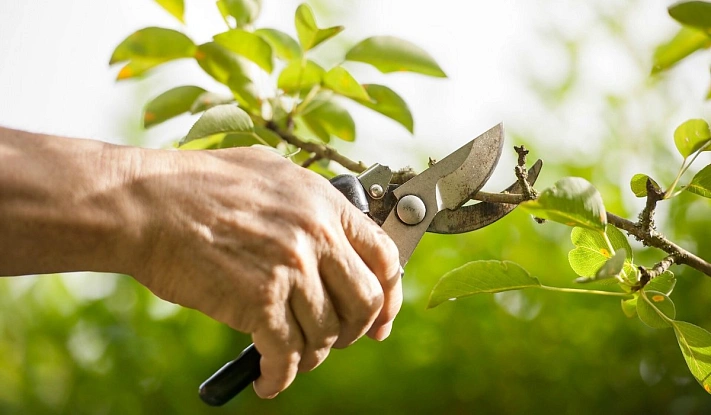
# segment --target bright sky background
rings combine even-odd
[[[346,154],[370,164],[376,161],[398,167],[409,162],[421,167],[425,154],[437,159],[502,120],[509,131],[526,132],[541,144],[541,151],[567,148],[574,152],[602,151],[594,144],[605,131],[601,110],[608,93],[631,94],[645,82],[647,74],[638,70],[640,58],[649,69],[654,46],[674,32],[678,26],[666,15],[667,0],[617,1],[512,0],[484,1],[440,0],[383,0],[335,1],[325,2],[334,13],[316,15],[321,25],[344,24],[346,28],[339,41],[350,44],[374,34],[395,35],[414,42],[433,54],[450,78],[434,79],[412,74],[382,75],[363,64],[347,64],[362,82],[384,83],[400,93],[411,106],[416,122],[414,139],[400,126],[379,115],[352,106],[359,130],[357,144],[339,144]],[[180,28],[180,24],[151,0],[98,1],[94,0],[51,0],[3,1],[0,21],[0,125],[69,136],[86,137],[121,143],[138,131],[142,104],[172,86],[191,84],[218,89],[192,62],[171,63],[146,80],[114,83],[118,67],[109,69],[107,64],[113,48],[130,33],[147,25]],[[708,56],[702,56],[673,71],[671,81],[679,85],[675,96],[640,96],[631,124],[640,123],[665,108],[660,102],[678,100],[673,123],[663,125],[669,132],[684,119],[703,116],[706,81]],[[548,86],[559,82],[571,65],[579,66],[581,81],[574,98],[563,107],[548,108],[532,94],[531,79]],[[187,0],[187,33],[200,43],[225,27],[211,1]],[[272,26],[294,34],[293,16],[298,0],[264,0],[263,14],[256,26]],[[186,116],[151,130],[143,140],[151,146],[161,147],[184,134],[195,119]],[[600,13],[618,22],[639,53],[637,58],[611,40]],[[579,41],[580,48],[578,61],[573,63],[558,40],[561,36]]]

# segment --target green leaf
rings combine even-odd
[[[607,221],[605,208],[600,194],[587,180],[576,177],[569,177],[557,181],[553,187],[543,190],[538,199],[525,202],[520,205],[530,213],[536,216],[571,226],[579,226],[595,230],[605,231]]]
[[[647,181],[651,180],[652,185],[659,193],[663,193],[656,181],[650,177],[644,174],[635,174],[632,178],[630,182],[630,187],[633,193],[638,197],[647,197]]]
[[[430,295],[427,308],[432,308],[448,300],[465,297],[482,293],[492,293],[536,287],[540,287],[540,282],[519,265],[510,261],[482,260],[468,263],[447,273],[437,282]]]
[[[326,143],[331,135],[335,136],[345,141],[351,142],[355,140],[355,123],[347,110],[332,101],[323,101],[317,102],[313,101],[307,108],[301,117],[310,129]]]
[[[177,148],[180,150],[195,150],[216,149],[220,148],[220,145],[226,134],[216,134],[208,137],[192,140],[188,142],[183,141],[177,144]]]
[[[628,318],[632,318],[637,316],[637,312],[636,310],[638,298],[636,295],[633,299],[621,299],[621,307],[623,312]]]
[[[204,113],[193,126],[184,140],[183,144],[194,140],[211,136],[217,134],[226,133],[249,132],[254,131],[254,126],[252,121],[248,114],[235,105],[222,105],[211,108]]]
[[[149,27],[137,31],[130,35],[116,47],[110,60],[110,65],[128,61],[127,65],[122,68],[118,76],[119,80],[138,76],[156,66],[175,59],[193,57],[197,49],[194,43],[185,35],[175,30],[155,27]]]
[[[707,393],[711,393],[711,333],[700,327],[686,322],[678,321],[674,321],[673,326],[681,351],[690,370],[695,379],[700,383]]]
[[[683,59],[698,50],[711,47],[711,39],[704,31],[689,27],[682,27],[676,35],[669,42],[659,46],[656,50],[654,54],[652,73],[658,73],[670,68]]]
[[[295,24],[299,41],[306,52],[323,42],[338,34],[345,29],[342,25],[323,29],[318,28],[313,12],[310,6],[304,3],[297,8],[295,16]]]
[[[575,281],[579,283],[584,283],[608,279],[617,277],[623,270],[623,266],[625,265],[625,258],[627,254],[625,249],[618,249],[613,256],[604,262],[595,273],[594,277],[578,277]]]
[[[218,0],[217,5],[224,17],[228,15],[233,17],[238,28],[242,27],[253,22],[260,14],[262,0]]]
[[[700,1],[688,1],[686,2],[680,2],[669,7],[668,11],[671,16],[680,23],[689,26],[705,29],[711,28],[711,3]]]
[[[707,198],[711,198],[711,165],[708,165],[705,167],[695,175],[691,182],[685,189],[685,190],[693,193]]]
[[[248,59],[256,64],[270,74],[273,69],[272,48],[270,44],[259,36],[253,33],[240,29],[234,29],[214,36],[215,42],[228,49]]]
[[[194,114],[205,111],[213,107],[220,105],[230,104],[234,102],[234,97],[216,93],[210,92],[204,92],[197,97],[193,102],[190,108],[190,113]]]
[[[327,72],[324,76],[323,82],[325,87],[330,89],[336,93],[355,100],[370,101],[370,97],[362,85],[358,83],[354,77],[344,68],[341,66],[336,66]]]
[[[185,23],[184,18],[184,0],[155,0],[156,2],[172,15],[178,19],[181,23]]]
[[[660,292],[650,291],[643,289],[639,296],[645,296],[647,300],[640,298],[637,302],[637,313],[640,320],[651,328],[666,328],[671,326],[668,320],[672,320],[676,317],[676,312],[674,304],[668,296]]]
[[[605,239],[599,231],[580,227],[575,227],[571,233],[571,240],[575,248],[569,252],[568,257],[569,263],[576,274],[582,277],[593,277],[612,256]],[[611,225],[606,228],[607,236],[616,252],[620,250],[626,251],[624,261],[631,264],[633,261],[632,249],[627,239],[621,231]]]
[[[204,71],[220,83],[227,85],[230,78],[236,74],[245,75],[248,71],[245,60],[235,53],[225,48],[214,42],[209,42],[199,46],[195,56],[197,62]]]
[[[250,79],[239,74],[235,74],[228,80],[227,84],[240,106],[253,112],[257,112],[260,110],[261,102],[259,98],[257,88]]]
[[[362,85],[370,97],[369,101],[358,100],[358,103],[384,115],[404,126],[410,133],[413,133],[414,125],[413,117],[409,108],[405,101],[396,93],[391,89],[383,85],[371,84]]]
[[[161,123],[169,119],[189,111],[196,99],[206,91],[202,88],[195,86],[180,86],[167,91],[150,101],[146,106],[144,111],[143,120],[144,127],[147,128]]]
[[[274,29],[263,28],[255,31],[254,34],[260,37],[270,44],[276,56],[283,60],[290,61],[301,58],[303,54],[301,47],[291,36],[281,31]]]
[[[288,93],[306,91],[310,90],[313,86],[321,84],[326,71],[313,61],[309,60],[304,62],[300,60],[296,60],[287,65],[279,76],[277,83],[277,87]]]
[[[690,119],[678,126],[674,133],[674,141],[680,154],[685,158],[694,153],[711,139],[711,132],[708,124],[705,120],[699,119]]]
[[[665,271],[665,272],[649,281],[644,287],[645,291],[654,291],[662,293],[668,296],[672,293],[676,283],[676,279],[674,275],[671,271]]]
[[[264,127],[259,126],[255,126],[255,132],[264,142],[273,147],[275,147],[284,141],[282,139],[278,134]]]
[[[436,77],[446,77],[445,73],[435,61],[426,51],[407,41],[391,36],[376,36],[363,40],[352,48],[346,55],[346,60],[367,63],[384,73],[399,72],[414,72]]]

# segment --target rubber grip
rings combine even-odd
[[[252,343],[234,360],[226,364],[200,385],[199,390],[199,396],[205,403],[211,406],[221,406],[228,402],[251,384],[261,375],[260,364],[261,355]],[[355,176],[344,174],[335,177],[329,181],[337,189],[355,206],[365,214],[369,212],[368,200],[361,184]]]
[[[260,366],[261,355],[252,343],[234,360],[226,364],[200,385],[199,390],[199,397],[206,403],[211,406],[222,406],[246,388],[261,375]]]

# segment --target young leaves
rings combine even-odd
[[[613,255],[609,248],[604,236],[599,231],[595,231],[588,229],[579,227],[575,227],[571,233],[571,240],[575,247],[574,249],[570,251],[568,257],[570,265],[574,272],[581,277],[594,277],[601,268]],[[632,250],[627,239],[622,232],[612,226],[608,226],[605,232],[616,253],[623,249],[625,252],[622,256],[622,262],[632,264],[633,259]]]
[[[197,49],[194,43],[185,35],[175,30],[155,27],[148,27],[135,32],[119,44],[114,51],[109,63],[111,65],[121,62],[128,62],[119,73],[117,79],[120,80],[135,77],[156,66],[175,59],[193,57]]]
[[[144,128],[148,128],[161,123],[176,116],[190,111],[195,101],[206,92],[204,89],[196,86],[180,86],[167,91],[155,98],[146,105],[143,120]]]
[[[305,110],[302,116],[303,120],[312,132],[324,142],[329,142],[331,134],[345,141],[351,142],[355,140],[355,122],[347,111],[342,107],[332,101],[322,101],[313,101]]]
[[[253,33],[240,29],[234,29],[214,36],[215,42],[224,47],[240,55],[253,62],[263,69],[268,73],[271,73],[273,69],[272,48],[270,44],[261,37]]]
[[[184,18],[184,0],[155,0],[156,4],[157,3],[182,23],[185,23]]]
[[[193,126],[183,141],[182,144],[198,139],[207,137],[218,134],[245,132],[254,132],[254,126],[252,121],[248,114],[235,105],[220,105],[207,110]]]
[[[711,333],[702,328],[686,322],[676,321],[672,323],[681,351],[693,376],[702,386],[706,392],[711,394]]]
[[[205,72],[219,82],[227,85],[229,78],[236,74],[244,75],[247,71],[247,62],[237,54],[214,42],[208,42],[199,46],[195,55],[196,61]]]
[[[660,292],[668,296],[672,293],[676,283],[676,279],[674,275],[671,271],[665,271],[665,272],[653,279],[645,285],[644,289],[647,291],[655,291]]]
[[[410,133],[414,133],[414,123],[412,114],[406,102],[395,92],[391,89],[385,86],[376,84],[364,84],[363,86],[370,98],[370,101],[358,101],[361,105],[365,106],[390,118],[405,127]]]
[[[704,31],[689,27],[682,27],[676,35],[669,42],[658,47],[654,53],[652,73],[658,73],[668,69],[686,57],[698,50],[711,46],[711,38]]]
[[[299,44],[289,35],[281,31],[274,29],[263,28],[255,31],[254,34],[260,37],[270,44],[276,56],[281,59],[287,61],[295,60],[301,58],[303,53]]]
[[[525,202],[520,205],[531,214],[570,226],[578,226],[604,232],[607,224],[606,211],[600,194],[587,180],[575,177],[568,177],[558,181],[550,188],[544,190],[538,199]]]
[[[630,187],[635,196],[640,197],[646,197],[648,192],[647,191],[647,181],[651,179],[652,186],[661,194],[661,189],[657,183],[652,179],[648,176],[644,174],[635,174],[632,178],[630,182]]]
[[[695,175],[691,182],[685,189],[690,192],[707,198],[711,198],[711,165],[708,165],[705,167]]]
[[[711,132],[708,124],[705,120],[699,119],[690,119],[678,126],[674,133],[674,142],[679,152],[685,159],[705,145],[711,138]]]
[[[703,1],[689,1],[685,2],[681,2],[671,6],[668,10],[670,15],[681,24],[707,30],[711,27],[711,3]]]
[[[337,66],[325,73],[323,80],[324,87],[328,88],[339,94],[358,101],[370,101],[370,98],[364,87],[356,81],[354,77],[344,68],[341,66]]]
[[[295,24],[300,44],[305,51],[312,49],[321,43],[329,39],[344,30],[344,26],[338,26],[322,29],[318,28],[312,9],[306,4],[302,4],[296,9],[295,20]]]
[[[383,73],[400,72],[406,71],[419,73],[435,77],[446,77],[446,75],[433,58],[426,51],[407,41],[391,36],[376,36],[365,39],[353,47],[346,55],[346,60],[362,62],[372,65]]]
[[[218,0],[217,3],[218,8],[224,17],[231,16],[235,19],[236,27],[240,28],[253,22],[259,15],[261,8],[261,0]]]
[[[313,86],[321,84],[326,71],[313,61],[309,60],[303,61],[297,60],[291,62],[280,74],[276,85],[285,92],[292,93],[310,90]]]
[[[637,313],[641,321],[650,327],[655,328],[665,328],[670,327],[670,320],[675,319],[676,313],[674,304],[668,296],[660,292],[645,289],[639,294],[645,298],[639,298],[637,302]]]
[[[491,293],[535,287],[540,287],[540,282],[519,265],[509,261],[483,260],[468,263],[445,274],[437,283],[431,293],[427,308],[432,308],[448,300],[469,296],[481,293]]]

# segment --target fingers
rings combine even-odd
[[[351,344],[366,333],[381,310],[384,301],[381,287],[376,277],[353,249],[344,237],[341,243],[322,258],[320,267],[321,275],[339,319],[340,327],[338,339],[332,347],[343,348]]]
[[[261,376],[254,383],[254,390],[260,398],[272,398],[285,389],[292,383],[297,373],[304,342],[303,336],[291,310],[286,303],[274,305],[270,311],[271,316],[267,320],[270,324],[254,332],[252,336],[254,344],[262,356],[260,363]]]
[[[304,337],[304,347],[299,365],[299,371],[304,372],[312,370],[325,360],[329,353],[331,348],[339,336],[340,326],[338,319],[330,299],[324,288],[316,267],[312,271],[306,274],[297,283],[297,287],[292,294],[291,305],[294,315],[300,326]]]
[[[401,308],[403,298],[401,280],[401,270],[397,247],[387,234],[371,220],[364,215],[347,215],[344,219],[344,229],[350,243],[354,249],[367,265],[379,282],[383,293],[383,305],[379,314],[368,331],[368,336],[378,340],[383,340],[389,335],[393,320]]]

